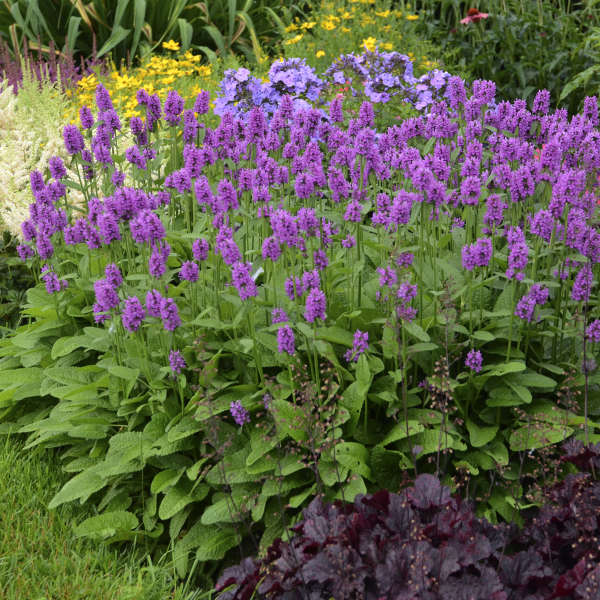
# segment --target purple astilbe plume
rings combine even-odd
[[[134,145],[126,149],[125,153],[125,157],[127,161],[137,167],[138,169],[145,170],[147,166],[146,159],[142,155],[138,146]]]
[[[80,124],[82,129],[87,130],[91,129],[94,123],[94,119],[93,115],[91,111],[87,106],[82,106],[79,111]]]
[[[148,267],[150,275],[155,278],[160,278],[166,271],[166,258],[159,248],[155,247],[152,251],[148,263]]]
[[[278,351],[281,355],[285,352],[290,355],[293,355],[295,352],[295,337],[292,328],[289,326],[285,326],[279,328],[277,332],[277,337]]]
[[[96,106],[100,112],[106,111],[114,109],[110,95],[107,89],[100,83],[96,86],[95,94]]]
[[[63,138],[66,150],[68,154],[73,155],[80,153],[84,148],[84,140],[79,128],[75,125],[66,125],[63,130]]]
[[[361,220],[361,214],[362,208],[359,202],[352,200],[347,206],[344,216],[344,220],[350,222],[354,222],[359,223]]]
[[[172,371],[174,376],[181,373],[182,370],[186,368],[186,363],[184,358],[180,351],[176,350],[171,350],[169,353],[169,359],[170,367]]]
[[[122,284],[123,280],[122,275],[118,266],[113,263],[109,263],[105,268],[105,278],[114,288],[118,288]]]
[[[199,275],[199,267],[195,262],[191,261],[186,261],[182,264],[179,276],[181,280],[185,280],[191,282],[197,282]]]
[[[275,236],[270,236],[264,239],[262,247],[262,256],[263,260],[271,259],[274,262],[278,260],[282,253],[282,251],[278,241]]]
[[[161,305],[163,298],[159,291],[154,289],[147,292],[145,304],[146,308],[147,315],[152,317],[161,318]]]
[[[122,314],[122,321],[124,328],[131,332],[134,332],[138,330],[145,316],[145,311],[140,301],[136,296],[126,298]]]
[[[347,237],[341,240],[341,245],[345,248],[352,248],[356,246],[356,239],[353,235],[348,235]]]
[[[46,265],[42,270],[41,277],[45,284],[46,290],[48,294],[52,294],[60,291],[68,286],[68,282],[65,280],[60,280],[54,271],[50,270],[50,268]]]
[[[120,301],[115,288],[107,279],[99,279],[94,284],[94,288],[96,303],[101,311],[108,311],[118,306]]]
[[[195,139],[197,134],[200,127],[193,110],[189,109],[184,111],[183,126],[183,138],[184,142],[190,142]]]
[[[286,295],[293,301],[294,300],[302,295],[304,291],[303,289],[301,280],[297,277],[290,277],[286,279],[284,286]]]
[[[192,247],[192,252],[194,257],[197,261],[202,262],[207,260],[210,247],[209,242],[204,239],[198,239],[193,242]]]
[[[258,294],[258,289],[250,273],[252,267],[251,263],[236,262],[232,267],[232,282],[238,291],[239,295],[242,300],[245,300]]]
[[[586,263],[581,267],[574,280],[571,295],[572,300],[577,301],[582,301],[586,302],[589,300],[592,288],[594,283],[592,269],[590,264]]]
[[[250,417],[248,412],[242,405],[240,401],[236,400],[231,402],[230,407],[230,412],[236,424],[241,427],[246,423],[250,423]]]
[[[549,90],[542,89],[537,92],[533,102],[532,112],[537,114],[544,115],[548,114],[550,107],[550,102],[551,98]]]
[[[289,320],[288,316],[283,309],[279,308],[275,308],[271,311],[272,323],[274,323],[272,324],[285,322]]]
[[[592,342],[596,343],[600,342],[600,319],[596,319],[591,322],[586,329],[585,334],[588,340],[592,341]]]
[[[169,125],[174,126],[178,125],[181,120],[181,114],[184,108],[184,99],[174,90],[170,90],[164,104],[164,116],[165,120]]]
[[[53,156],[49,159],[49,163],[48,165],[51,176],[56,180],[59,180],[63,178],[67,175],[66,169],[62,160],[59,156]]]
[[[480,351],[472,349],[469,352],[465,361],[465,366],[478,373],[482,370],[483,357]]]
[[[508,259],[508,268],[505,274],[508,279],[512,279],[513,277],[519,281],[523,280],[524,276],[523,272],[527,264],[528,260],[529,249],[526,243],[524,234],[520,227],[510,227],[506,234],[509,252]]]
[[[322,249],[314,250],[313,257],[315,266],[318,270],[322,271],[328,266],[329,262],[326,252]]]
[[[173,331],[182,324],[181,323],[177,306],[174,300],[170,298],[162,298],[160,306],[160,315],[163,321],[164,330]]]
[[[480,238],[473,244],[463,247],[462,252],[462,264],[465,269],[472,271],[475,266],[484,267],[488,265],[492,256],[493,249],[492,242],[489,238]]]
[[[311,323],[315,321],[315,319],[319,318],[324,321],[326,318],[326,297],[324,292],[317,288],[312,288],[308,293],[306,301],[306,306],[304,316],[306,320]]]
[[[17,247],[17,252],[22,261],[26,261],[29,258],[33,257],[35,253],[31,247],[25,244],[19,244]]]
[[[354,335],[352,349],[347,350],[344,356],[347,362],[358,362],[359,356],[367,350],[368,346],[368,332],[362,332],[357,329]]]
[[[208,113],[210,102],[210,94],[207,90],[202,90],[196,97],[193,109],[196,114],[202,115]]]
[[[399,255],[396,260],[396,265],[401,268],[409,268],[413,264],[414,260],[414,254],[409,252],[404,252]]]

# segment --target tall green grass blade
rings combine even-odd
[[[118,25],[113,30],[110,37],[103,45],[99,51],[98,50],[97,57],[99,58],[106,54],[126,38],[130,34],[131,30],[129,29],[124,29],[122,26]]]
[[[193,34],[193,28],[191,24],[184,19],[180,18],[177,21],[179,26],[179,30],[181,41],[181,46],[184,51],[189,49],[191,45]]]
[[[81,17],[71,16],[69,20],[66,39],[66,47],[72,54],[74,51],[76,42],[79,35],[79,29],[82,19]]]

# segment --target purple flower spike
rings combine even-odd
[[[344,356],[347,362],[357,362],[360,355],[366,351],[368,347],[368,332],[361,332],[360,330],[356,330],[353,341],[353,345],[352,349],[347,351]]]
[[[307,295],[306,308],[304,316],[307,321],[312,323],[318,318],[325,321],[326,315],[325,311],[326,307],[326,298],[325,293],[321,290],[316,288],[312,288]]]
[[[179,275],[180,279],[185,280],[192,282],[196,282],[198,280],[199,272],[199,267],[195,262],[191,261],[185,261],[182,265]]]
[[[130,332],[134,332],[138,330],[145,316],[145,311],[139,299],[134,296],[126,299],[125,302],[122,317],[123,326]]]
[[[173,331],[181,324],[177,306],[172,298],[164,298],[161,300],[160,311],[160,315],[163,321],[164,330]]]
[[[587,339],[595,343],[600,342],[600,319],[595,319],[597,320],[592,321],[586,329],[586,335]]]
[[[169,354],[169,360],[171,369],[175,375],[180,373],[187,366],[184,358],[180,351],[172,350]]]
[[[465,362],[465,366],[476,372],[480,372],[482,368],[482,364],[483,360],[481,352],[473,349],[468,352]]]
[[[233,418],[237,425],[242,426],[246,423],[250,423],[250,417],[248,412],[242,405],[240,401],[232,401],[230,405],[230,411]]]
[[[278,351],[281,355],[285,352],[290,355],[293,355],[295,352],[295,337],[292,328],[289,326],[285,326],[278,329],[277,334]]]

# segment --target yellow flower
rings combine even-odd
[[[320,50],[315,53],[316,58],[320,58],[324,56],[325,56],[325,52],[322,50]]]
[[[363,45],[366,50],[372,52],[374,51],[376,46],[377,40],[373,37],[369,37],[365,39],[363,39]]]
[[[312,29],[316,24],[316,22],[314,21],[309,21],[311,22],[306,22],[301,25],[301,29],[305,30]]]
[[[298,26],[292,23],[293,24],[291,24],[285,28],[285,32],[288,33],[295,31],[298,29]]]
[[[298,35],[285,41],[284,44],[285,45],[290,45],[294,44],[298,42],[303,39],[303,34],[298,34]]]
[[[415,21],[419,19],[419,16],[417,15],[407,15],[405,18],[410,21]]]
[[[383,43],[379,46],[383,49],[389,51],[391,51],[393,46],[392,45],[391,43]]]
[[[176,51],[180,49],[180,44],[174,40],[170,40],[166,42],[163,42],[162,47],[165,49],[169,50]]]
[[[375,14],[380,17],[383,18],[388,18],[390,14],[391,11],[389,10],[384,10],[386,11],[378,12],[376,10]]]
[[[349,28],[345,27],[341,27],[341,31],[345,33],[348,33],[352,30]]]
[[[336,25],[333,21],[329,20],[325,20],[321,22],[321,27],[326,30],[329,31],[335,29]]]

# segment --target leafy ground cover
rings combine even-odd
[[[65,477],[56,466],[56,457],[52,451],[24,450],[22,442],[6,436],[0,444],[0,471],[3,483],[3,492],[0,496],[0,522],[2,529],[0,536],[0,590],[5,600],[18,600],[24,598],[80,599],[161,600],[168,598],[183,600],[199,599],[203,596],[185,591],[183,584],[176,585],[173,571],[148,562],[143,550],[139,548],[122,552],[74,536],[72,524],[77,515],[81,515],[81,509],[65,506],[53,511],[46,509],[51,496],[65,483]]]

